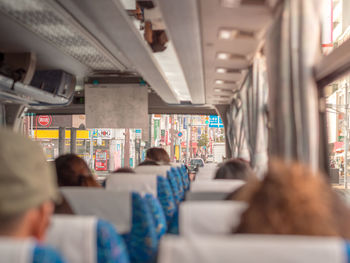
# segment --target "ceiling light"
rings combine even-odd
[[[219,74],[227,73],[227,69],[223,68],[217,68],[216,71],[216,73],[221,73]]]
[[[231,94],[234,93],[234,90],[232,89],[219,88],[215,88],[214,91],[218,93],[220,92],[221,93]]]
[[[221,0],[221,5],[224,7],[231,8],[235,8],[240,6],[242,0]]]
[[[217,80],[216,79],[215,84],[220,85],[224,84],[224,81],[222,80]]]
[[[219,52],[218,54],[217,52],[217,59],[224,60],[228,60],[230,58],[230,54],[228,53],[223,52]]]
[[[228,29],[221,29],[219,32],[219,39],[226,40],[234,39],[237,35],[238,34],[238,30]]]

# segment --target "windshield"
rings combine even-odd
[[[201,168],[203,165],[203,161],[200,159],[192,159],[190,163],[192,164],[190,165],[196,166],[194,165],[199,165]]]

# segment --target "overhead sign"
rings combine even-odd
[[[41,126],[48,127],[51,125],[52,121],[52,116],[48,115],[41,115],[37,117],[37,121]]]
[[[224,128],[224,126],[222,120],[219,116],[215,115],[210,115],[209,118],[209,128]]]

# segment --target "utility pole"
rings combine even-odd
[[[190,123],[188,119],[187,120],[186,135],[186,158],[185,163],[187,163],[189,159],[189,147],[190,139],[189,141],[190,137],[189,139],[190,135]]]
[[[345,143],[344,158],[344,186],[346,190],[348,188],[347,177],[347,165],[348,161],[347,157],[348,155],[348,135],[349,125],[348,106],[348,83],[346,83],[345,86],[345,135],[345,140],[344,145]]]
[[[174,115],[171,115],[171,127],[170,131],[171,135],[171,139],[170,154],[170,159],[172,163],[174,159],[175,145],[175,140],[174,136],[175,138],[174,125]]]
[[[129,128],[126,128],[125,131],[125,135],[124,152],[124,167],[130,167],[130,132]]]
[[[193,138],[192,133],[192,129],[193,131],[192,126],[192,116],[191,114],[190,121],[190,126],[189,124],[190,128],[190,158],[194,157],[193,156],[193,152],[192,143],[193,143],[192,140],[192,136]]]
[[[90,167],[92,170],[96,167],[94,167],[93,150],[93,131],[95,130],[90,130]]]

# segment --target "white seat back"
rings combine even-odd
[[[130,231],[131,227],[131,209],[132,211],[131,194],[128,192],[121,192],[109,191],[104,189],[83,187],[62,187],[60,190],[71,206],[76,215],[85,215],[96,216],[101,219],[104,219],[114,224],[119,233],[126,233]]]
[[[234,227],[238,226],[242,212],[247,208],[247,204],[243,202],[225,201],[189,201],[181,203],[179,213],[179,227],[180,235],[186,236],[195,235],[212,235],[227,234],[231,233]]]
[[[347,262],[347,254],[344,241],[336,238],[308,237],[301,236],[239,235],[234,235],[230,236],[191,236],[191,238],[168,236],[163,237],[160,246],[159,258],[158,263],[195,263],[199,262],[204,263],[214,263],[218,262],[223,263],[239,262],[240,263],[270,263],[274,262],[279,263],[294,263],[298,262],[313,263],[342,263]]]
[[[222,192],[187,192],[186,195],[186,201],[222,201],[226,199],[227,197],[231,192],[226,192],[220,191]]]
[[[97,222],[97,218],[88,216],[83,217],[81,216],[56,215],[52,217],[50,226],[47,234],[46,243],[61,252],[67,262],[82,263],[93,263],[97,262],[97,239],[96,234]]]
[[[203,167],[200,167],[198,171],[196,176],[196,180],[200,180],[198,181],[205,180],[213,180],[215,176],[216,172],[218,168],[219,167],[215,164],[207,164]]]
[[[233,180],[219,179],[217,180],[210,180],[196,181],[192,182],[190,190],[192,192],[231,192],[237,189],[243,185],[245,184],[245,182],[241,180]]]
[[[126,192],[127,191],[131,192],[133,191],[138,192],[141,194],[150,193],[157,197],[157,175],[149,174],[130,174],[114,173],[116,174],[111,174],[108,178],[106,182],[106,189],[109,190]]]
[[[30,238],[26,239],[17,239],[13,238],[1,237],[0,240],[0,263],[7,263],[11,262],[22,263],[32,263],[33,261],[33,250],[35,246],[35,242],[34,239]]]
[[[150,174],[166,176],[166,172],[170,170],[171,168],[171,166],[169,165],[147,165],[143,166],[138,166],[134,169],[137,175],[138,174]]]

